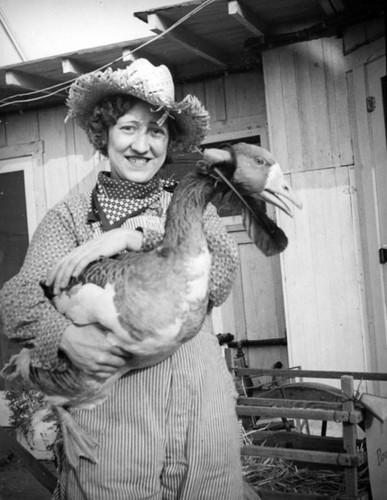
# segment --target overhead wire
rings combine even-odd
[[[16,104],[36,101],[48,98],[63,91],[66,91],[77,78],[75,77],[66,81],[40,89],[32,91],[16,94],[0,99],[0,108]],[[132,54],[155,42],[176,28],[205,7],[218,0],[206,0],[174,23],[163,32],[148,40],[139,46],[130,51]],[[122,54],[121,56],[90,72],[91,73],[104,70],[125,57]],[[40,96],[23,99],[14,99],[20,97],[30,96],[44,92],[46,93]],[[53,89],[57,89],[52,92],[48,92]]]

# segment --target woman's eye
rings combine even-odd
[[[133,133],[137,131],[137,127],[133,125],[123,125],[121,128],[121,130],[123,130],[127,132]]]
[[[166,134],[166,130],[162,128],[152,128],[150,131],[153,136],[156,137],[164,137]]]

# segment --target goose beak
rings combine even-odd
[[[266,182],[264,190],[260,194],[261,198],[266,202],[271,204],[277,207],[291,217],[293,216],[292,212],[289,205],[285,200],[287,200],[300,209],[302,208],[302,204],[293,191],[290,185],[286,180],[278,163],[274,163],[270,169],[270,172]]]

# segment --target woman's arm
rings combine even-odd
[[[124,250],[139,251],[141,248],[143,237],[141,232],[131,229],[118,228],[107,232],[75,248],[69,253],[58,261],[49,273],[47,279],[47,285],[54,284],[54,294],[56,295],[67,286],[72,277],[77,278],[88,265],[101,257],[111,257],[118,254]]]
[[[212,258],[210,285],[210,301],[212,306],[219,306],[226,300],[232,287],[239,260],[239,255],[237,243],[227,232],[225,227],[214,206],[210,203],[204,212],[204,229],[208,245]]]
[[[0,293],[0,301],[5,333],[9,338],[20,343],[34,346],[31,352],[33,366],[49,369],[65,369],[68,365],[66,358],[59,353],[64,352],[77,366],[98,374],[110,372],[123,364],[120,352],[108,343],[100,329],[93,325],[81,327],[76,326],[57,311],[50,301],[45,297],[39,283],[49,276],[54,280],[57,273],[63,281],[63,273],[74,276],[74,266],[83,267],[100,256],[111,256],[127,248],[136,249],[141,245],[142,235],[138,231],[121,229],[104,234],[87,242],[86,238],[91,238],[92,233],[86,231],[83,210],[71,210],[64,202],[48,212],[35,233],[20,272],[16,276],[6,283]],[[82,340],[87,337],[90,342],[90,347]],[[95,353],[98,345],[101,352]]]

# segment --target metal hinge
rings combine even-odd
[[[370,113],[374,111],[376,107],[376,100],[374,96],[368,96],[366,99],[367,112]]]
[[[383,264],[387,263],[387,247],[383,247],[379,249],[379,260],[381,264]]]

